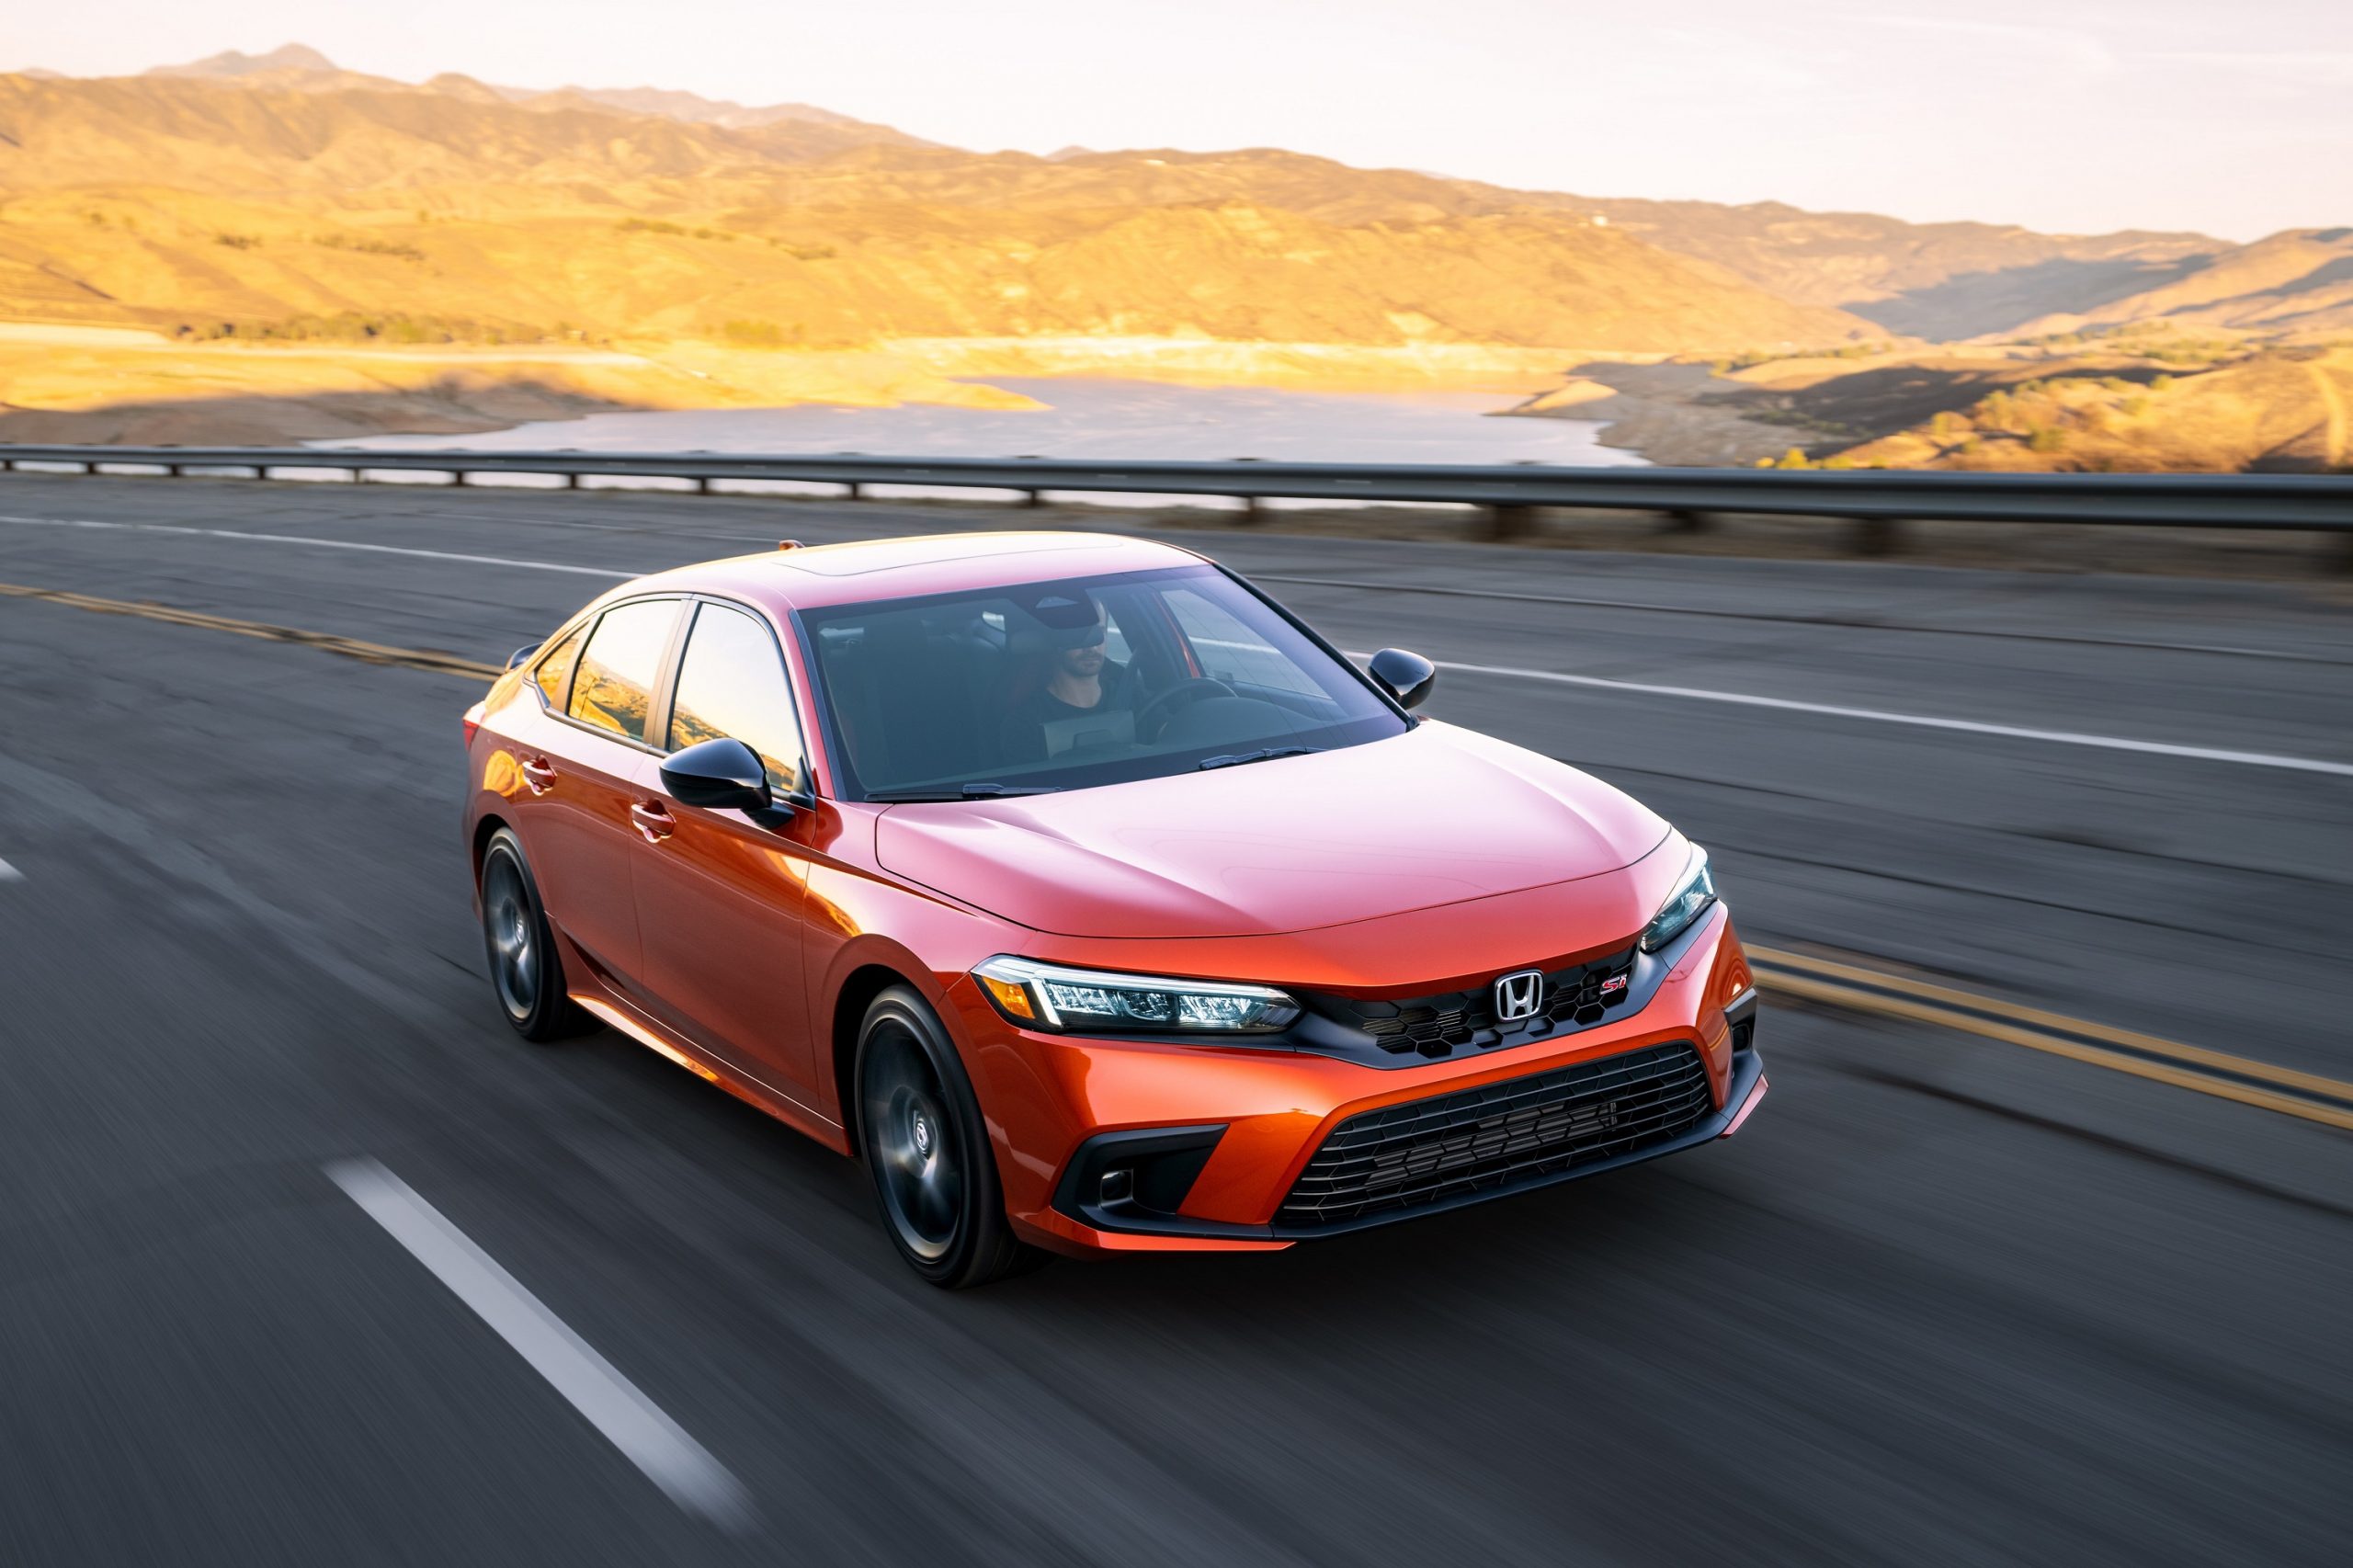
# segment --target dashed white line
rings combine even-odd
[[[354,1201],[496,1333],[604,1436],[681,1507],[733,1529],[747,1527],[754,1519],[750,1501],[740,1483],[722,1465],[482,1249],[386,1167],[370,1158],[329,1165],[327,1174]]]
[[[0,859],[0,883],[24,881],[23,874],[4,859]]]

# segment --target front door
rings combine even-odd
[[[654,843],[640,846],[634,885],[648,989],[660,1019],[727,1063],[812,1110],[818,1107],[818,1057],[801,975],[811,813],[758,823],[741,811],[712,811],[679,803],[659,789],[657,767],[640,808],[668,818]],[[805,790],[805,749],[777,637],[766,619],[735,605],[705,599],[695,606],[678,668],[663,748],[666,753],[722,736],[742,741],[763,758],[770,789],[779,798]]]

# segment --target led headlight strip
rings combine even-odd
[[[1000,954],[977,966],[973,974],[1000,1012],[1021,1028],[1057,1032],[1088,1031],[1248,1034],[1279,1031],[1300,1015],[1299,1004],[1280,991],[1255,984],[1173,979],[1078,970]]]
[[[1694,846],[1680,881],[1640,936],[1640,946],[1644,952],[1656,952],[1687,930],[1718,899],[1705,850]]]

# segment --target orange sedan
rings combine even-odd
[[[601,1020],[868,1166],[892,1241],[922,1276],[946,1287],[983,1283],[1050,1253],[1272,1249],[1590,1174],[1730,1135],[1764,1095],[1752,976],[1700,849],[1620,790],[1552,759],[1417,714],[1436,668],[1392,648],[1360,670],[1270,598],[1202,556],[1159,543],[1086,534],[967,534],[782,551],[675,570],[617,587],[517,660],[465,720],[472,780],[465,827],[495,994],[510,1024],[535,1041]]]

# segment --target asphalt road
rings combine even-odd
[[[513,1040],[488,999],[455,834],[464,680],[207,630],[0,597],[0,1562],[319,1562],[2338,1563],[2353,1518],[2353,1133],[1918,1023],[1769,1004],[1761,1032],[1775,1090],[1739,1138],[1668,1162],[1277,1256],[1066,1266],[956,1298],[922,1287],[886,1247],[858,1171],[609,1034],[544,1051]],[[1566,757],[1636,791],[1711,847],[1747,936],[2337,1079],[2353,1078],[2346,956],[2353,931],[2353,606],[2324,587],[1588,554],[1213,532],[1177,537],[1256,575],[1347,649],[1405,644],[1448,663],[1432,711]],[[1034,520],[983,508],[14,476],[0,479],[0,581],[499,660],[621,574],[767,544]],[[671,1423],[745,1501],[735,1517],[666,1494],[328,1172],[376,1160]],[[1397,832],[1448,806],[1399,781]]]

